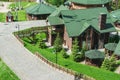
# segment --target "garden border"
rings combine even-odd
[[[81,80],[81,79],[86,80],[96,80],[86,75],[82,74],[80,74],[74,71],[61,66],[52,62],[48,60],[40,54],[39,54],[37,51],[34,55],[41,59],[42,61],[51,66],[52,66],[52,67],[67,73],[68,74],[75,76],[75,78],[79,79],[78,78]]]

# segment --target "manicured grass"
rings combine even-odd
[[[22,1],[21,4],[22,7],[25,8],[26,8],[35,4],[37,3],[33,2],[28,2]],[[14,8],[15,6],[16,4],[16,6],[20,4],[17,2],[18,3],[13,3],[9,5],[9,8]]]
[[[18,10],[17,14],[16,13],[15,11],[12,11],[13,17],[14,15],[14,20],[16,20],[16,15],[18,14],[18,21],[26,21],[27,19],[25,10],[26,8],[35,4],[38,4],[34,2],[21,2],[21,6],[23,7],[23,10]],[[0,22],[5,22],[6,20],[6,13],[0,13]],[[13,3],[9,5],[9,8],[14,8],[15,7],[15,3]],[[17,4],[18,6],[18,3]]]
[[[5,13],[0,13],[0,22],[5,22],[5,18],[6,19]]]
[[[120,80],[120,75],[109,71],[104,70],[91,66],[85,65],[78,63],[75,62],[71,59],[65,59],[60,55],[62,54],[58,53],[58,64],[65,67],[73,70],[79,73],[81,73],[89,76],[92,77],[97,80]],[[25,46],[25,47],[33,53],[38,52],[42,55],[47,59],[55,63],[56,62],[55,59],[56,61],[56,56],[53,52],[53,50],[48,48],[46,49],[40,49],[37,45],[33,45],[28,42],[30,41],[27,41],[27,38],[22,39],[24,40]]]
[[[25,10],[19,10],[18,13],[18,21],[26,21],[27,19]],[[16,12],[14,11],[12,11],[13,15],[14,15],[14,20],[16,20],[16,19],[15,16],[16,17],[15,14],[16,16]]]
[[[15,74],[15,73],[11,71],[9,67],[1,60],[0,61],[0,80],[20,80]]]

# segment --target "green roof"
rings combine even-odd
[[[105,55],[105,54],[99,51],[95,50],[90,50],[85,52],[85,57],[89,58],[90,59],[104,59]]]
[[[48,4],[42,3],[38,3],[40,4],[36,4],[27,8],[26,11],[26,13],[31,14],[37,15],[50,14],[57,9],[56,8],[56,7],[53,6]]]
[[[94,28],[94,29],[100,33],[103,33],[112,32],[116,31],[114,25],[113,26],[112,21],[108,12],[106,8],[90,8],[92,9],[88,9],[72,10],[67,10],[61,11],[62,17],[63,18],[66,29],[69,36],[70,37],[78,36],[82,34],[84,31],[90,27]],[[101,13],[103,13],[107,14],[106,27],[105,29],[101,30],[100,31],[99,24],[99,17]]]
[[[113,10],[110,14],[112,18],[113,22],[120,21],[120,9],[117,10],[114,11]]]
[[[58,16],[60,16],[60,12],[63,10],[68,10],[68,8],[62,5],[54,11],[48,18],[48,20],[51,26],[52,25],[57,25],[64,24],[63,20]]]
[[[113,0],[69,0],[69,1],[80,4],[90,5],[93,4],[91,5],[98,4],[105,4],[111,2]]]
[[[115,51],[117,44],[115,43],[107,43],[109,44],[105,44],[105,48],[108,50],[113,51]]]
[[[50,24],[51,25],[59,25],[64,24],[63,20],[61,18],[54,16],[50,17],[52,16],[48,17],[48,21]]]
[[[120,56],[120,40],[119,43],[118,43],[114,53],[115,54],[119,56]]]

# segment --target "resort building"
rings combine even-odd
[[[40,2],[42,3],[39,3],[29,7],[29,8],[26,9],[27,16],[28,20],[43,20],[44,19],[45,20],[52,12],[56,10],[56,7],[46,3]]]
[[[55,16],[53,15],[54,19],[53,17],[51,21],[48,16],[48,22],[53,25],[48,29],[48,42],[52,45],[56,37],[56,33],[59,33],[63,42],[64,45],[68,47],[68,49],[71,49],[72,47],[73,42],[76,37],[79,43],[81,49],[84,43],[87,47],[87,49],[94,49],[103,48],[104,46],[104,44],[108,43],[108,40],[110,32],[114,32],[116,31],[113,23],[112,22],[111,18],[109,13],[105,7],[100,7],[102,8],[91,8],[87,9],[71,10],[56,10],[56,12],[58,12]]]
[[[91,8],[102,7],[106,7],[108,10],[110,7],[109,3],[113,1],[111,0],[68,0],[71,2],[69,7],[71,8],[69,9],[84,9]]]
[[[112,20],[114,23],[116,27],[120,28],[120,9],[113,11],[110,13]]]

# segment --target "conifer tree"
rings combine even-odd
[[[57,36],[54,42],[54,49],[57,51],[55,52],[60,52],[62,48],[62,41],[60,37],[59,33],[57,33]]]
[[[62,54],[63,58],[68,58],[69,56],[65,51],[63,48],[60,53]]]
[[[43,48],[41,49],[46,48],[45,41],[44,43],[41,37],[39,43],[39,48]]]
[[[77,38],[75,38],[75,40],[73,42],[72,50],[72,54],[75,55],[79,52],[79,48]]]
[[[114,55],[113,55],[108,59],[109,58],[105,58],[102,64],[101,68],[107,70],[114,71],[116,67],[116,60]]]

